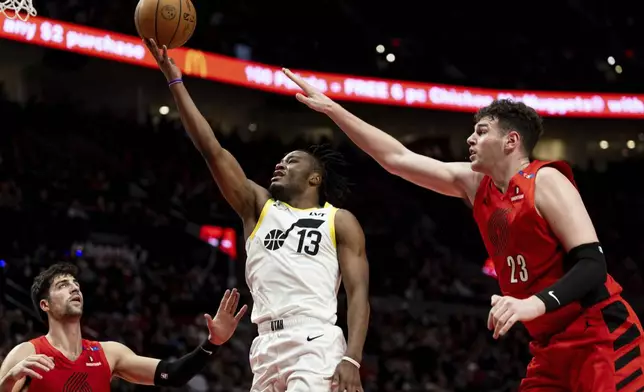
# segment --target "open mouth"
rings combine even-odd
[[[274,172],[271,181],[272,182],[276,181],[285,176],[285,174],[286,174],[284,170],[277,170],[275,171]]]
[[[70,301],[70,302],[75,303],[82,304],[82,301],[80,297],[73,297]]]

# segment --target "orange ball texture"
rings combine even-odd
[[[164,45],[171,49],[180,47],[188,41],[195,31],[197,17],[195,8],[190,0],[140,0],[136,7],[134,19],[136,28],[138,33],[142,38],[149,39],[154,39],[160,49]]]

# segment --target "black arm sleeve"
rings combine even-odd
[[[190,353],[174,361],[161,360],[157,366],[154,378],[154,386],[161,386],[179,387],[184,385],[203,369],[206,364],[211,357],[217,350],[219,346],[213,344],[207,341]]]
[[[598,243],[588,243],[573,248],[567,255],[568,260],[566,264],[570,263],[572,266],[564,276],[551,286],[536,294],[545,304],[546,312],[550,312],[576,301],[580,300],[605,282],[607,275],[607,266],[601,245]]]

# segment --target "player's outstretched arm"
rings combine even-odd
[[[246,304],[236,313],[239,300],[239,294],[236,289],[226,291],[214,319],[209,315],[204,315],[208,325],[209,339],[190,353],[174,361],[156,359],[137,355],[129,348],[119,342],[105,342],[101,343],[112,369],[114,375],[125,380],[136,384],[177,387],[183,386],[202,370],[219,346],[229,340],[247,309]]]
[[[377,161],[384,169],[413,183],[445,195],[464,198],[472,200],[476,192],[481,176],[471,170],[470,164],[466,162],[447,163],[422,155],[413,152],[393,137],[359,118],[326,96],[286,68],[283,72],[302,89],[304,94],[297,93],[296,98],[314,110],[328,115],[357,146]]]
[[[604,283],[607,276],[607,267],[605,258],[592,222],[578,191],[571,181],[558,170],[552,167],[545,167],[538,171],[535,181],[535,203],[538,211],[548,223],[568,254],[565,263],[568,271],[560,280],[537,295],[546,305],[546,311],[551,311],[583,298],[587,294]]]
[[[346,210],[341,210],[336,211],[335,222],[335,228],[338,259],[340,266],[343,282],[347,295],[348,308],[347,312],[348,334],[346,357],[337,367],[333,380],[339,384],[339,392],[344,390],[351,391],[362,390],[358,368],[357,364],[361,363],[364,344],[368,329],[370,313],[369,296],[369,270],[365,248],[365,236],[360,224],[353,214]]]
[[[268,191],[248,179],[238,162],[229,151],[221,146],[208,122],[199,111],[181,80],[182,76],[181,71],[168,56],[167,48],[159,49],[153,40],[145,40],[146,44],[165,75],[180,113],[181,120],[186,130],[198,151],[202,154],[217,184],[226,200],[243,220],[246,226],[252,228],[255,224],[255,220],[268,197]]]
[[[23,389],[26,378],[41,379],[43,374],[54,368],[54,363],[51,358],[40,354],[36,354],[34,346],[29,342],[25,342],[18,345],[11,350],[3,362],[0,368],[0,392],[17,392]]]

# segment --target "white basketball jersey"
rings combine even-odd
[[[294,208],[285,203],[269,199],[264,206],[255,228],[246,242],[247,259],[246,264],[246,280],[254,301],[251,317],[252,322],[258,324],[265,321],[296,316],[312,317],[335,324],[337,317],[337,295],[341,280],[340,271],[336,248],[334,220],[337,209],[328,203],[322,208],[301,210]]]

